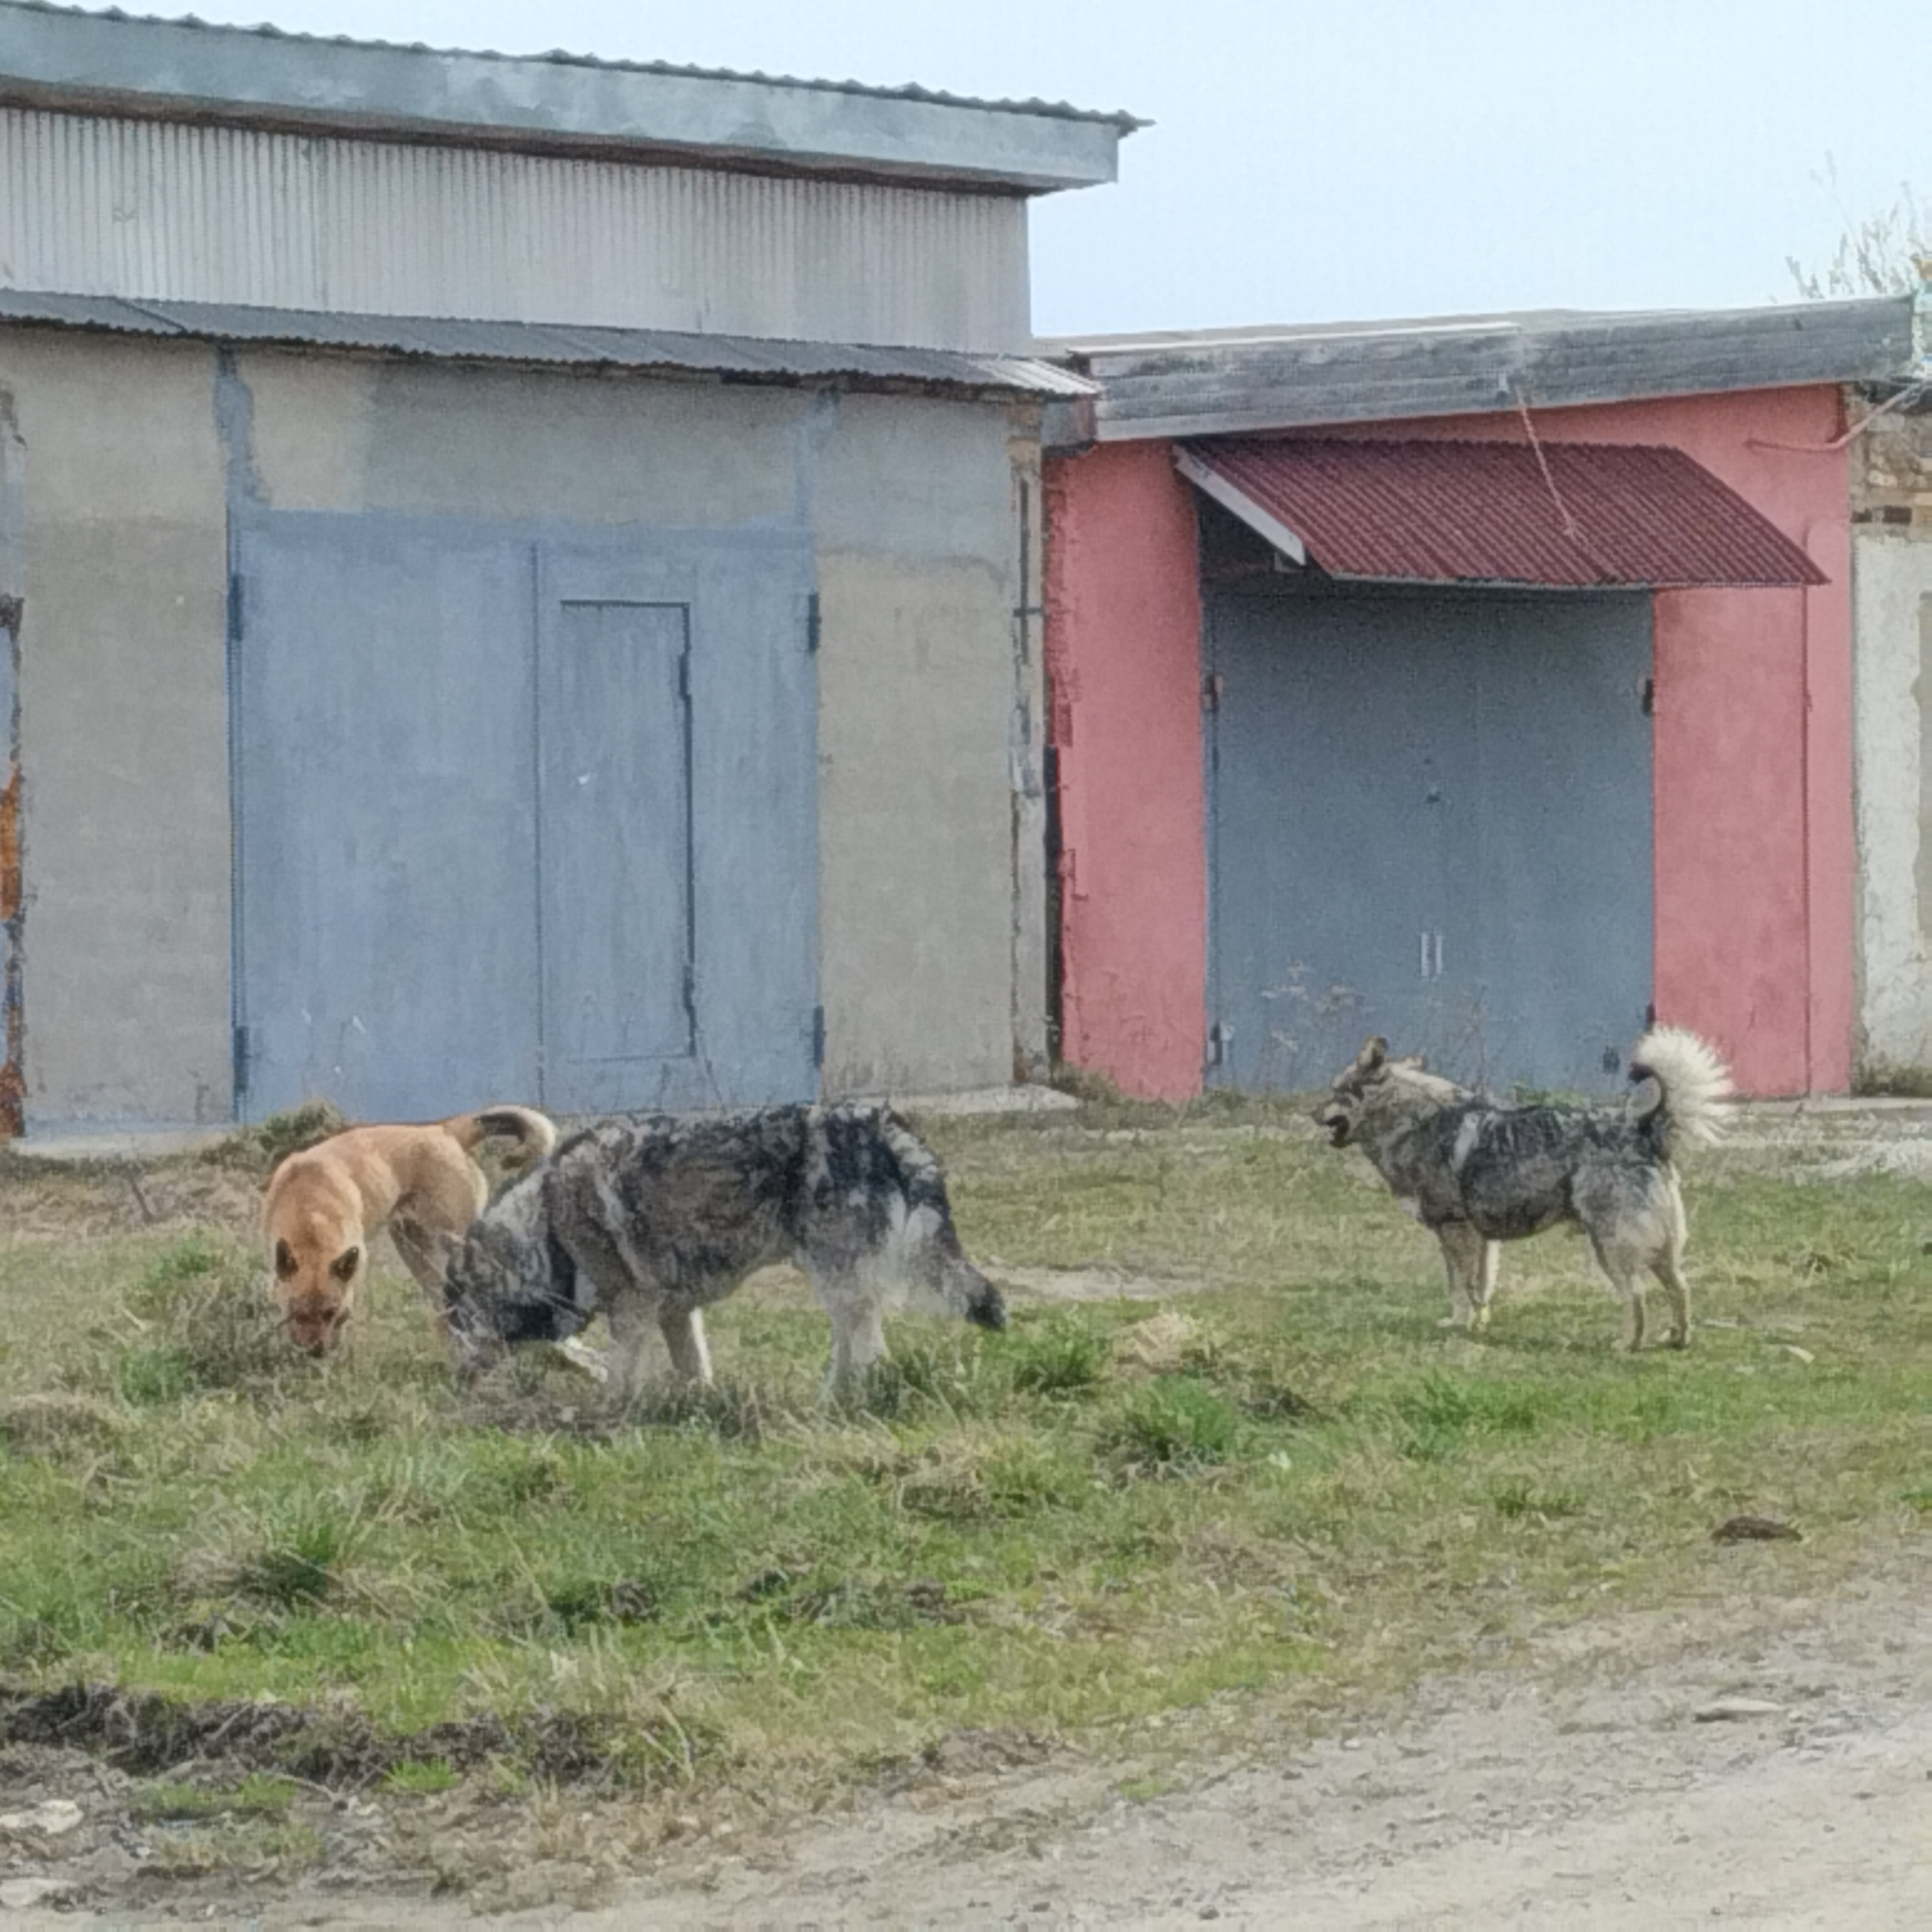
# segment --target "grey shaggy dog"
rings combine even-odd
[[[620,1395],[637,1388],[645,1337],[656,1327],[680,1376],[702,1383],[711,1376],[701,1312],[765,1264],[791,1260],[807,1274],[833,1325],[828,1394],[851,1394],[886,1351],[881,1319],[888,1307],[908,1301],[997,1330],[1007,1319],[1000,1293],[963,1256],[938,1158],[907,1125],[884,1106],[780,1106],[710,1116],[642,1115],[611,1118],[576,1134],[496,1197],[452,1255],[446,1276],[446,1315],[460,1373],[473,1377],[513,1342],[571,1338],[601,1310],[611,1328],[613,1380]]]
[[[1670,1346],[1687,1346],[1690,1321],[1682,1262],[1688,1228],[1674,1159],[1682,1142],[1718,1138],[1717,1102],[1730,1090],[1727,1073],[1714,1050],[1685,1029],[1660,1027],[1646,1034],[1633,1050],[1629,1078],[1646,1089],[1631,1108],[1502,1105],[1428,1072],[1420,1058],[1391,1059],[1385,1040],[1371,1037],[1315,1116],[1336,1146],[1360,1146],[1407,1212],[1437,1236],[1445,1261],[1454,1317],[1474,1330],[1486,1324],[1502,1242],[1528,1237],[1565,1220],[1582,1226],[1604,1274],[1627,1308],[1626,1346],[1636,1350],[1646,1336],[1643,1272],[1655,1275],[1670,1304]]]

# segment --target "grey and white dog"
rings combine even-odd
[[[702,1383],[711,1376],[701,1312],[766,1264],[791,1260],[806,1273],[833,1324],[828,1394],[850,1395],[886,1352],[881,1318],[890,1306],[907,1303],[999,1330],[1007,1319],[1000,1293],[963,1256],[938,1160],[904,1122],[881,1106],[784,1106],[716,1115],[616,1116],[580,1131],[496,1196],[451,1256],[446,1277],[446,1313],[460,1373],[474,1377],[513,1342],[569,1338],[601,1310],[611,1329],[612,1382],[620,1395],[636,1389],[646,1336],[656,1327],[680,1376]]]
[[[1682,1141],[1714,1141],[1720,1124],[1715,1104],[1730,1090],[1727,1071],[1711,1046],[1684,1028],[1654,1028],[1633,1048],[1629,1078],[1646,1090],[1628,1108],[1501,1104],[1428,1072],[1420,1058],[1392,1059],[1385,1040],[1371,1037],[1315,1116],[1336,1147],[1360,1146],[1407,1212],[1438,1237],[1445,1262],[1454,1316],[1473,1330],[1486,1324],[1502,1242],[1533,1235],[1565,1220],[1580,1226],[1605,1276],[1627,1308],[1626,1346],[1636,1350],[1646,1336],[1643,1274],[1646,1270],[1662,1284],[1670,1306],[1670,1345],[1687,1346],[1690,1323],[1682,1262],[1688,1228],[1674,1159]]]

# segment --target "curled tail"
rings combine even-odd
[[[559,1138],[555,1126],[548,1118],[536,1110],[518,1106],[505,1105],[490,1107],[473,1114],[454,1117],[440,1124],[467,1150],[473,1150],[484,1139],[500,1136],[514,1138],[521,1143],[531,1161],[538,1160],[551,1153]]]
[[[1646,1032],[1633,1050],[1629,1076],[1633,1083],[1650,1079],[1658,1089],[1655,1101],[1639,1103],[1638,1118],[1653,1124],[1664,1136],[1666,1152],[1678,1133],[1707,1144],[1720,1138],[1724,1123],[1716,1104],[1732,1090],[1728,1070],[1714,1048],[1686,1028],[1659,1026]]]

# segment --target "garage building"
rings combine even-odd
[[[357,1118],[423,1118],[500,1099],[580,1110],[1006,1083],[1045,1051],[1046,968],[1037,568],[1040,408],[1088,386],[1030,353],[1026,208],[1031,196],[1112,179],[1126,116],[657,67],[446,53],[0,4],[0,590],[14,768],[7,813],[8,1099],[17,1124],[220,1123],[325,1095]]]
[[[1323,1083],[1371,1031],[1493,1087],[1582,1090],[1610,1083],[1649,1017],[1693,1027],[1717,1042],[1749,1094],[1844,1091],[1858,1040],[1850,482],[1853,418],[1912,374],[1913,303],[1903,298],[1728,312],[1516,316],[1097,339],[1058,346],[1100,393],[1049,410],[1048,650],[1058,798],[1059,1006],[1064,1057],[1141,1094],[1180,1097],[1209,1084],[1292,1089]]]

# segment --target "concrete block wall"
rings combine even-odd
[[[1022,580],[1020,524],[1039,459],[1030,415],[997,403],[435,364],[274,350],[238,354],[226,376],[212,346],[134,343],[49,330],[0,327],[0,430],[14,426],[4,490],[19,506],[13,536],[0,530],[0,594],[22,597],[26,1114],[30,1130],[72,1123],[190,1124],[230,1118],[230,825],[225,612],[229,491],[278,508],[614,524],[808,526],[816,536],[822,616],[820,686],[820,970],[829,1090],[943,1090],[1006,1082],[1020,1046],[1044,1041],[1044,880],[1016,824],[1037,804],[1037,663],[1016,641],[1016,614],[1034,598]]]
[[[230,1104],[229,821],[225,656],[226,526],[223,455],[212,405],[212,352],[196,346],[124,344],[49,332],[0,330],[0,394],[11,422],[17,539],[8,546],[21,610],[19,641],[23,891],[22,985],[26,1118],[199,1123],[226,1119]]]
[[[1922,406],[1873,416],[1856,440],[1852,467],[1852,566],[1858,839],[1858,1079],[1867,1088],[1922,1087],[1932,1080],[1932,412]],[[1850,407],[1861,416],[1872,405],[1855,398]]]

